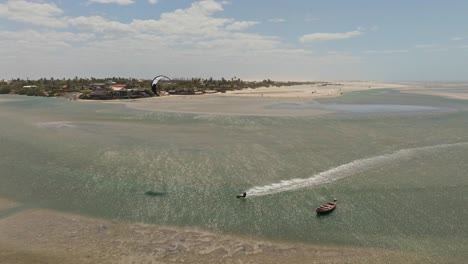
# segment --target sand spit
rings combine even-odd
[[[350,92],[379,89],[393,89],[407,93],[439,96],[460,99],[468,99],[468,84],[459,84],[455,87],[448,84],[434,84],[429,85],[422,83],[392,83],[357,81],[341,81],[337,82],[318,82],[313,84],[262,88],[237,90],[220,93],[200,95],[181,95],[145,98],[128,100],[99,101],[103,103],[123,104],[132,109],[166,112],[203,114],[236,115],[275,116],[315,116],[332,113],[332,110],[311,108],[298,111],[294,109],[277,109],[271,106],[282,104],[300,105],[309,103],[315,99],[337,97]],[[88,100],[79,100],[90,102],[97,102]]]
[[[3,215],[0,219],[0,263],[156,263],[343,263],[427,263],[427,259],[412,254],[376,249],[369,249],[330,247],[295,244],[282,244],[222,235],[191,229],[169,228],[152,225],[119,223],[48,210],[38,209],[24,209],[9,215]]]
[[[468,100],[468,82],[422,82],[418,83],[406,83],[401,89],[397,89],[402,92],[407,93],[436,96],[454,99]]]
[[[252,115],[259,116],[315,116],[333,112],[333,111],[321,109],[302,109],[299,111],[292,109],[274,109],[269,107],[276,104],[305,104],[316,98],[335,97],[343,94],[352,91],[386,88],[402,88],[407,86],[397,84],[368,82],[320,82],[322,83],[304,85],[246,89],[235,91],[229,91],[223,94],[222,93],[199,95],[189,95],[157,97],[134,100],[129,100],[107,101],[104,103],[113,103],[124,104],[130,108],[142,110],[204,114]]]
[[[229,91],[221,95],[228,96],[248,96],[265,97],[288,98],[322,98],[339,96],[347,92],[364,90],[390,88],[396,89],[405,87],[407,86],[402,84],[386,83],[374,82],[352,81],[330,82],[321,82],[314,84],[274,87],[263,87],[255,89],[245,89],[237,91]]]
[[[436,91],[431,90],[415,89],[401,90],[401,92],[414,94],[429,95],[443,97],[447,98],[454,99],[468,100],[468,88],[463,92],[456,92],[450,91],[452,92]]]
[[[468,100],[468,83],[460,82],[450,82],[446,83],[440,82],[426,83],[422,82],[404,83],[391,83],[383,82],[361,81],[340,81],[336,82],[330,81],[325,81],[327,82],[305,85],[274,87],[265,87],[254,89],[247,89],[236,91],[229,91],[221,96],[238,96],[261,97],[288,98],[323,98],[340,96],[348,92],[381,89],[394,89],[402,92],[409,93],[438,96],[447,98]]]

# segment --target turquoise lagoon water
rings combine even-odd
[[[112,105],[90,102],[74,102],[58,99],[0,95],[0,196],[22,202],[25,207],[47,208],[122,221],[196,227],[218,232],[267,239],[328,245],[377,247],[401,250],[430,256],[444,256],[453,261],[466,260],[468,249],[468,119],[468,102],[427,96],[402,94],[387,89],[349,94],[339,98],[315,100],[311,104],[340,106],[336,113],[315,117],[280,117],[167,113],[133,110],[120,105]],[[314,212],[317,206],[336,197],[340,204],[334,213],[325,217],[317,217]],[[375,104],[390,106],[386,111],[369,107],[364,111],[352,111],[357,108]],[[240,200],[234,197],[242,190],[248,190],[250,199]],[[144,195],[147,190],[164,194],[155,196]],[[396,105],[403,105],[405,110],[394,111]]]

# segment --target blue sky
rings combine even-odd
[[[245,79],[302,80],[468,80],[468,1],[393,1],[363,0],[357,1],[269,0],[233,0],[229,1],[207,0],[34,0],[3,0],[0,4],[0,79],[55,77],[109,77],[114,76],[148,78],[161,74],[177,77],[239,77]]]

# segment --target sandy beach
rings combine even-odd
[[[353,82],[321,82],[314,84],[290,86],[272,87],[266,87],[254,89],[250,88],[222,93],[199,95],[183,95],[156,97],[132,100],[103,101],[103,103],[119,104],[123,104],[130,108],[141,110],[188,113],[211,114],[246,115],[269,116],[315,116],[330,113],[331,111],[320,109],[302,109],[300,112],[293,109],[279,109],[269,108],[269,106],[279,104],[304,104],[318,98],[337,97],[349,92],[356,91],[375,89],[391,88],[396,89],[405,88],[405,85],[375,82]]]
[[[355,91],[360,91],[364,90],[389,88],[394,89],[404,88],[408,86],[405,85],[392,83],[359,81],[341,81],[337,82],[329,81],[324,81],[313,84],[289,86],[273,87],[263,87],[255,89],[250,88],[237,91],[229,91],[223,96],[258,96],[263,97],[286,98],[322,98],[339,96],[345,93]]]
[[[314,84],[274,87],[265,87],[253,89],[249,88],[241,90],[229,91],[222,93],[199,95],[179,95],[147,98],[132,100],[102,101],[103,103],[118,104],[123,104],[130,108],[141,110],[187,113],[208,114],[249,115],[266,116],[316,116],[330,113],[331,111],[324,109],[310,109],[302,108],[300,112],[293,109],[276,109],[272,106],[283,104],[295,105],[299,107],[314,101],[313,99],[338,97],[351,92],[379,89],[391,89],[406,93],[428,95],[457,99],[468,99],[468,95],[465,84],[460,84],[455,88],[449,85],[437,84],[430,86],[419,83],[394,83],[363,81],[341,81],[339,82],[318,82]]]
[[[273,97],[276,98],[323,98],[340,96],[348,92],[381,89],[392,89],[408,93],[428,95],[467,100],[468,98],[468,83],[462,82],[453,82],[449,83],[439,82],[428,83],[418,82],[394,83],[386,82],[364,81],[325,81],[310,85],[285,86],[277,87],[265,87],[254,89],[245,89],[238,91],[229,91],[221,95],[226,96]]]
[[[185,263],[344,263],[395,263],[399,262],[412,263],[423,263],[424,259],[412,254],[386,250],[367,248],[333,247],[270,242],[216,234],[191,228],[164,227],[153,225],[116,222],[43,209],[27,209],[14,202],[2,199],[0,203],[3,209],[13,204],[17,206],[0,210],[0,263]]]

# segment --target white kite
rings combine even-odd
[[[151,88],[154,93],[158,96],[160,95],[159,92],[156,87],[158,82],[162,79],[166,79],[170,81],[171,79],[169,77],[162,75],[158,75],[160,76],[155,77],[153,80]]]

